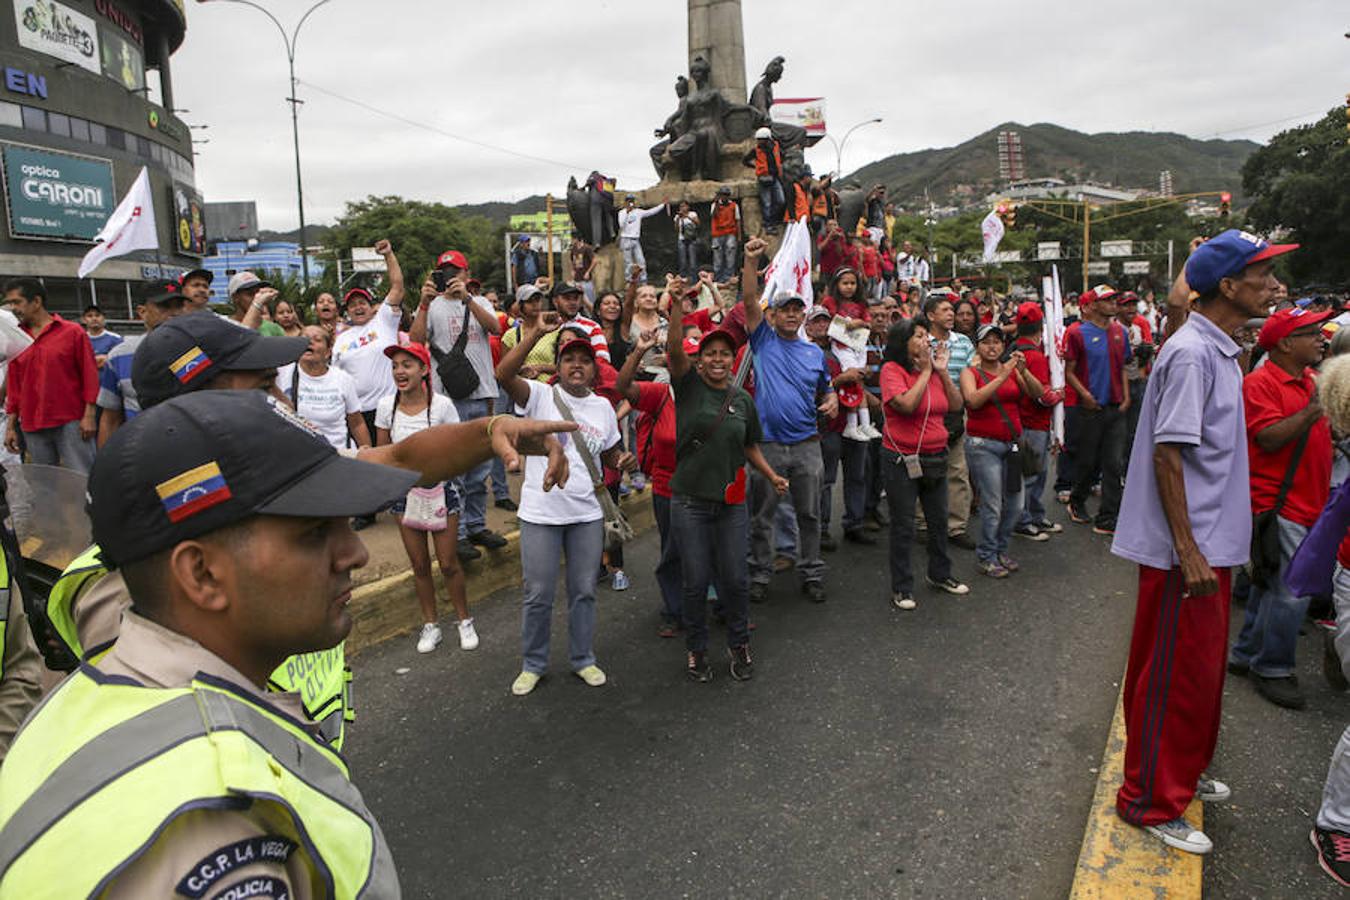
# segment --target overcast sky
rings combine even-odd
[[[954,145],[1004,121],[1049,122],[1086,132],[1148,130],[1263,141],[1294,124],[1316,120],[1350,89],[1350,17],[1344,0],[1188,2],[1177,0],[995,2],[991,0],[744,0],[744,29],[749,86],[774,54],[788,58],[778,97],[825,96],[830,131],[840,136],[856,122],[880,116],[884,122],[857,130],[845,147],[844,171],[897,152]],[[570,174],[582,179],[593,168],[618,176],[621,189],[650,186],[655,180],[647,155],[653,131],[675,107],[674,78],[686,70],[686,3],[680,0],[332,0],[305,23],[297,53],[307,220],[330,223],[349,200],[380,193],[457,204],[562,192]],[[210,143],[199,146],[197,184],[208,201],[256,199],[262,228],[289,229],[297,224],[286,61],[279,32],[260,12],[231,2],[188,3],[188,36],[174,58],[175,101]],[[261,0],[290,30],[313,0]],[[834,169],[834,149],[824,140],[807,155],[817,172]]]

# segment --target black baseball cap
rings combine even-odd
[[[580,294],[584,293],[583,289],[578,285],[572,282],[566,281],[559,281],[553,285],[550,292],[550,296],[554,298],[568,294]]]
[[[180,285],[185,284],[188,279],[195,277],[199,277],[204,278],[209,285],[214,279],[214,273],[204,268],[197,268],[185,272],[179,277],[178,282]]]
[[[340,456],[325,438],[281,402],[259,391],[221,391],[177,396],[145,412],[117,430],[97,456],[88,480],[93,535],[109,565],[124,565],[258,515],[315,518],[345,517],[367,513],[405,494],[420,479],[418,473]]]
[[[152,282],[141,288],[138,299],[140,304],[146,304],[153,303],[163,305],[176,305],[182,303],[185,299],[179,281],[170,281],[166,282]]]
[[[132,369],[133,385],[143,409],[179,395],[199,390],[213,380],[220,372],[266,370],[297,361],[309,345],[303,337],[267,337],[208,311],[199,311],[176,317],[158,327],[144,338],[135,353]]]

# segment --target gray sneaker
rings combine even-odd
[[[1198,781],[1195,797],[1204,802],[1222,802],[1231,798],[1232,792],[1229,786],[1224,783],[1203,773]]]
[[[1195,828],[1181,816],[1170,821],[1154,825],[1144,826],[1145,831],[1158,838],[1166,845],[1193,854],[1202,855],[1210,853],[1214,847],[1211,841],[1201,830]]]

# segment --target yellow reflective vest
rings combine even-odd
[[[388,844],[336,751],[311,736],[297,721],[230,682],[200,677],[184,688],[154,688],[108,677],[86,662],[55,691],[21,730],[0,773],[0,898],[94,897],[112,877],[152,847],[156,839],[182,811],[255,802],[280,804],[295,824],[285,836],[306,847],[317,865],[316,896],[385,898],[399,896],[399,886]]]
[[[319,725],[321,734],[340,750],[345,738],[345,726],[356,717],[351,702],[351,671],[345,664],[345,642],[331,649],[298,655],[287,660],[269,679],[268,689],[298,693],[307,714]],[[94,544],[68,565],[48,596],[47,613],[54,627],[76,658],[83,657],[86,649],[82,647],[74,617],[74,602],[86,586],[109,573],[99,557],[99,548]]]

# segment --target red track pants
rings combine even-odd
[[[1127,735],[1123,784],[1117,795],[1117,813],[1134,825],[1153,825],[1180,817],[1194,796],[1198,779],[1210,763],[1217,742],[1228,645],[1231,571],[1217,568],[1218,591],[1210,596],[1184,596],[1184,580],[1179,567],[1164,571],[1140,565],[1137,608],[1122,701]]]

